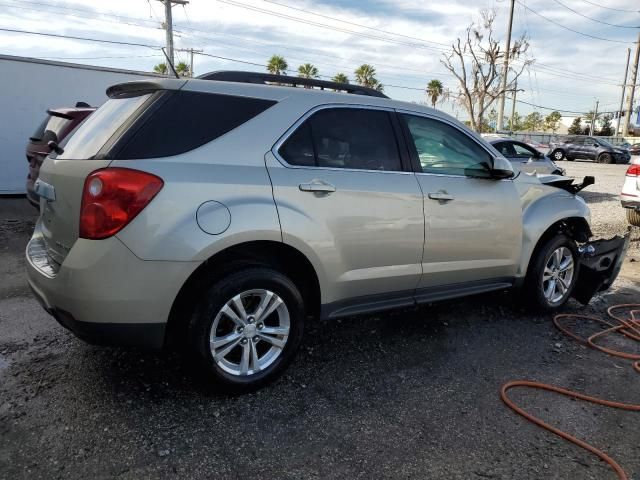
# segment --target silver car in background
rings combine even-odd
[[[488,140],[504,157],[508,159],[516,170],[528,173],[564,175],[565,170],[557,165],[551,158],[528,144],[509,138],[492,138]]]
[[[625,238],[590,243],[589,208],[575,193],[583,187],[562,176],[515,175],[510,163],[478,135],[447,114],[416,104],[392,101],[379,92],[355,85],[245,72],[217,72],[200,79],[156,79],[120,84],[107,89],[108,99],[59,150],[45,159],[35,189],[40,198],[40,217],[26,250],[28,279],[35,296],[58,321],[81,338],[94,343],[153,347],[178,344],[194,355],[216,386],[237,393],[261,387],[282,373],[300,346],[305,324],[315,318],[333,319],[511,288],[519,289],[531,307],[558,310],[572,295],[586,304],[596,291],[607,288],[617,275],[627,242]]]

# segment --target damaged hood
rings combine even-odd
[[[549,174],[539,174],[535,176],[541,184],[547,185],[562,189],[573,194],[577,193],[588,186],[595,184],[595,178],[592,176],[586,176],[581,183],[576,183],[574,178],[561,175]]]

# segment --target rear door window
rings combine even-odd
[[[380,110],[352,108],[327,108],[316,112],[299,127],[280,148],[279,153],[286,162],[292,165],[365,170],[396,171],[402,170],[399,152],[389,112]]]

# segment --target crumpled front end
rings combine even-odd
[[[629,246],[632,226],[625,235],[618,235],[610,239],[599,239],[588,242],[579,247],[580,259],[580,272],[572,296],[582,304],[588,304],[594,295],[609,288],[615,281],[620,271]]]

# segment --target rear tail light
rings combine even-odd
[[[112,236],[123,228],[144,209],[161,189],[164,183],[162,179],[149,173],[125,168],[105,168],[92,173],[85,179],[81,206],[79,236],[86,239],[102,239]]]
[[[629,167],[626,173],[627,176],[640,176],[640,165],[634,164]]]

